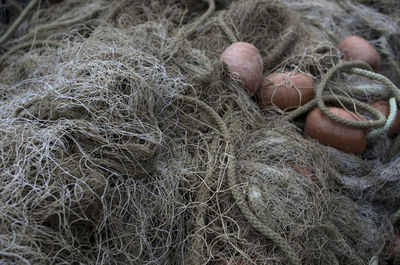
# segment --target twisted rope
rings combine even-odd
[[[164,63],[166,63],[170,61],[175,55],[179,50],[179,43],[182,39],[186,39],[198,29],[200,25],[204,23],[207,19],[209,17],[214,13],[215,9],[215,1],[213,0],[202,0],[208,3],[208,9],[203,15],[190,25],[189,26],[180,28],[178,32],[174,38],[169,45],[173,51],[168,54],[165,58]]]
[[[362,76],[382,83],[389,88],[390,92],[392,95],[396,100],[397,104],[400,104],[400,91],[389,79],[384,76],[374,72],[366,71],[365,71],[361,69],[352,69],[351,72]],[[400,135],[398,135],[394,141],[392,145],[392,146],[388,160],[392,158],[397,154],[400,149]]]
[[[381,124],[385,124],[386,120],[385,116],[380,112],[371,106],[367,104],[360,101],[354,100],[350,98],[345,96],[335,95],[323,95],[320,100],[324,102],[329,102],[333,103],[336,102],[340,102],[346,105],[350,105],[354,104],[358,108],[368,112],[371,114],[381,122]],[[318,100],[319,99],[315,98],[291,112],[287,116],[288,120],[293,120],[302,115],[308,112],[318,106]],[[358,122],[360,121],[355,121],[355,123],[347,123],[347,126],[354,128],[360,128]],[[347,121],[349,120],[344,120]],[[366,127],[369,128],[371,127]]]
[[[348,72],[353,73],[362,76],[366,78],[380,82],[389,88],[390,92],[399,104],[400,101],[400,90],[386,77],[380,74],[371,71],[367,71],[362,69],[353,68]]]
[[[236,165],[236,158],[234,154],[234,150],[231,144],[231,138],[230,133],[224,121],[210,106],[196,98],[186,96],[178,94],[177,99],[184,101],[186,103],[197,106],[209,116],[217,126],[219,132],[228,145],[227,149],[228,165],[227,175],[228,179],[228,184],[231,189],[231,193],[240,210],[247,220],[257,231],[274,242],[282,251],[292,265],[301,265],[300,259],[298,257],[286,240],[277,233],[271,229],[261,220],[255,215],[245,202],[247,201],[237,186]]]
[[[253,185],[249,188],[248,196],[247,196],[250,203],[250,205],[255,214],[259,217],[263,224],[270,228],[274,231],[275,226],[269,215],[268,216],[265,209],[263,206],[263,202],[261,196],[261,192],[260,190],[257,186]]]
[[[187,37],[197,30],[197,28],[207,20],[209,16],[210,16],[214,13],[215,9],[215,1],[213,0],[205,0],[208,4],[209,7],[208,8],[206,12],[198,19],[194,22],[186,32]]]
[[[396,101],[394,97],[393,97],[389,99],[390,112],[388,117],[384,126],[380,128],[378,128],[370,132],[366,135],[367,139],[371,139],[381,136],[379,135],[387,134],[390,129],[396,118],[397,112],[397,106]]]
[[[199,252],[202,247],[201,242],[202,244],[202,239],[201,232],[206,225],[206,213],[207,209],[206,208],[207,200],[209,199],[210,195],[208,184],[210,181],[209,179],[213,177],[213,171],[211,171],[210,175],[207,175],[204,179],[199,189],[198,195],[198,199],[197,199],[199,203],[195,226],[194,238],[192,246],[192,252],[188,263],[195,264],[202,264],[201,258],[203,258]],[[220,138],[218,135],[215,135],[212,140],[209,148],[210,152],[209,151],[211,158],[211,162],[217,154],[217,148],[218,142]],[[212,167],[210,164],[210,169]]]
[[[224,16],[224,12],[221,12],[218,17],[218,19],[219,25],[230,41],[231,43],[238,42],[238,40],[234,34],[231,30],[226,24],[223,17]]]
[[[369,105],[358,101],[352,100],[356,105],[362,109],[371,113],[375,117],[379,119],[375,120],[362,120],[354,121],[345,119],[341,117],[335,115],[329,111],[324,102],[323,97],[323,91],[326,86],[328,81],[339,71],[352,72],[353,68],[359,68],[363,69],[372,70],[370,66],[364,62],[358,61],[351,61],[342,63],[335,66],[330,69],[321,81],[315,88],[315,98],[318,107],[325,116],[338,123],[346,126],[354,128],[367,129],[381,127],[386,123],[386,117],[381,113],[377,110]],[[370,73],[370,71],[358,72],[361,74]]]
[[[397,105],[400,101],[400,91],[389,79],[384,76],[374,72],[372,72],[370,66],[363,62],[357,61],[352,61],[339,64],[330,69],[320,83],[315,87],[316,93],[315,98],[306,104],[291,112],[287,117],[290,120],[292,120],[316,107],[320,108],[321,112],[333,121],[346,126],[354,128],[367,129],[377,128],[366,135],[368,140],[369,140],[387,133],[396,118],[397,110]],[[352,99],[347,97],[334,95],[324,96],[323,91],[326,86],[328,81],[339,71],[341,71],[362,76],[366,78],[380,82],[387,87],[391,96],[392,96],[389,101],[390,109],[390,113],[387,119],[381,112],[369,105],[360,101]],[[358,108],[372,114],[376,120],[365,120],[351,121],[337,116],[331,113],[326,106],[324,102],[338,102],[350,105],[354,105]],[[400,137],[397,144],[393,146],[400,149]],[[397,152],[398,149],[393,149],[393,152]]]

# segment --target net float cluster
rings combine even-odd
[[[310,76],[302,73],[294,72],[279,72],[264,76],[263,69],[263,62],[262,57],[258,49],[252,44],[245,42],[234,42],[221,54],[220,61],[227,65],[230,75],[234,79],[240,81],[250,94],[255,96],[256,101],[261,108],[274,107],[286,112],[293,110],[307,103],[315,97],[315,92],[313,82]],[[317,140],[322,144],[333,147],[339,150],[350,153],[361,154],[365,151],[368,143],[366,136],[367,130],[348,127],[335,122],[330,119],[321,113],[319,109],[317,108],[309,112],[307,116],[304,130],[306,135]],[[363,61],[370,65],[375,72],[379,72],[381,65],[381,59],[379,54],[372,44],[362,37],[356,36],[348,36],[339,41],[337,48],[341,52],[343,59],[348,61],[355,60]],[[335,115],[348,120],[366,120],[362,116],[343,108],[331,107],[327,109]],[[369,103],[387,117],[389,114],[389,106],[388,101],[382,100]],[[397,135],[400,131],[400,114],[396,118],[388,134],[390,136]]]

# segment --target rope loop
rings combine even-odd
[[[396,118],[397,110],[396,98],[392,97],[389,100],[390,112],[388,117],[384,126],[380,128],[378,128],[368,133],[366,136],[368,140],[375,138],[381,136],[379,135],[387,134]]]
[[[319,84],[315,87],[315,98],[318,107],[322,113],[335,122],[349,127],[363,129],[369,129],[374,128],[383,127],[386,122],[386,117],[380,112],[371,106],[365,103],[363,103],[357,100],[351,99],[351,103],[363,110],[371,113],[376,120],[365,120],[351,121],[335,115],[327,108],[324,102],[323,96],[323,92],[329,80],[337,73],[341,71],[346,72],[352,72],[354,68],[359,68],[362,70],[373,70],[370,66],[364,62],[360,61],[351,61],[339,64],[331,68],[324,77]]]
[[[287,119],[292,120],[316,107],[320,109],[323,114],[335,122],[352,128],[367,129],[375,129],[367,134],[367,139],[370,140],[380,136],[388,132],[396,117],[397,113],[397,106],[400,102],[400,90],[386,77],[377,73],[373,72],[371,67],[363,61],[352,61],[341,63],[331,68],[326,74],[319,84],[315,87],[315,98],[304,105],[289,113]],[[329,80],[340,72],[354,74],[376,81],[381,82],[384,86],[388,88],[391,97],[389,101],[390,109],[390,113],[387,119],[382,113],[370,105],[354,99],[345,96],[335,95],[323,95],[323,92]],[[352,105],[361,110],[371,114],[374,120],[359,120],[353,121],[342,118],[335,115],[327,108],[325,104],[327,102],[340,102],[341,104]]]
[[[238,39],[233,32],[226,24],[224,21],[224,16],[225,12],[221,12],[218,17],[218,19],[219,25],[230,41],[232,43],[238,42]]]
[[[225,122],[218,114],[215,110],[204,102],[196,98],[183,95],[177,95],[176,98],[188,104],[194,105],[206,113],[216,125],[218,131],[222,136],[228,147],[227,155],[228,161],[228,166],[227,173],[228,183],[233,198],[236,202],[241,212],[253,228],[272,241],[280,248],[287,258],[290,264],[295,265],[301,265],[301,262],[295,251],[293,250],[287,241],[278,233],[271,229],[266,215],[256,216],[246,202],[246,198],[238,187],[236,169],[236,158],[234,154],[234,150],[231,137],[230,132]]]

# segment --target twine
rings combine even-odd
[[[231,193],[240,210],[247,220],[256,230],[266,237],[274,242],[282,251],[286,256],[291,265],[301,265],[301,261],[289,244],[281,235],[274,231],[264,222],[255,215],[246,203],[246,198],[239,189],[238,187],[236,172],[236,159],[233,148],[230,133],[223,119],[218,114],[217,112],[208,105],[199,99],[182,95],[178,95],[177,98],[189,104],[197,106],[209,116],[217,126],[219,132],[228,145],[227,151],[228,165],[227,175],[228,179],[228,184],[231,189]]]

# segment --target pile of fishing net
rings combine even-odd
[[[386,264],[392,257],[400,197],[400,165],[395,140],[383,135],[370,142],[364,155],[349,154],[321,144],[305,135],[299,125],[274,108],[260,108],[239,81],[232,79],[226,65],[219,61],[220,54],[232,43],[222,27],[229,27],[236,38],[253,44],[260,50],[264,63],[264,74],[291,70],[308,74],[317,84],[331,68],[342,62],[334,40],[350,34],[359,34],[372,41],[384,58],[381,73],[399,85],[400,77],[395,68],[399,61],[400,38],[399,3],[395,0],[373,1],[270,1],[266,0],[216,1],[173,0],[143,1],[75,0],[56,2],[34,0],[27,4],[29,10],[13,32],[5,39],[1,39],[0,82],[0,262],[7,264],[360,264]],[[329,90],[358,100],[388,97],[381,83],[349,74],[335,76],[328,84]],[[13,15],[10,22],[18,20],[18,15]]]

